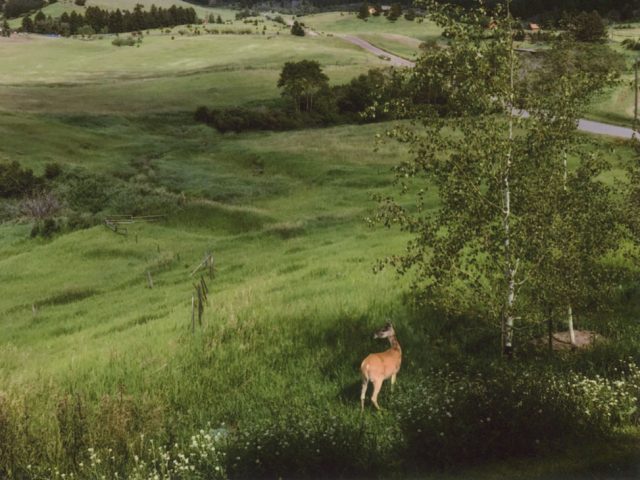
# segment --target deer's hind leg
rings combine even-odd
[[[361,397],[360,395],[361,405],[361,410],[364,410],[364,406],[366,393],[369,381],[367,378],[363,377],[362,382]]]
[[[383,379],[377,379],[373,381],[374,388],[372,396],[372,402],[376,408],[376,409],[380,410],[380,408],[377,401],[377,398],[383,383]]]

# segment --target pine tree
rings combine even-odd
[[[369,9],[369,5],[365,2],[360,7],[357,15],[359,19],[366,20],[370,15]]]

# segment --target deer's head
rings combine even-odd
[[[395,331],[392,324],[389,322],[381,329],[374,334],[374,339],[383,338],[387,338],[395,335]]]

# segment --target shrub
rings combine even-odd
[[[294,22],[290,30],[292,35],[299,36],[305,36],[305,31],[303,27],[299,22],[295,21]]]
[[[573,38],[578,41],[585,42],[604,42],[607,38],[607,28],[603,19],[596,10],[591,12],[592,13],[582,12],[571,19],[567,25],[567,29]]]
[[[487,459],[531,454],[550,449],[568,439],[583,438],[603,438],[611,434],[617,426],[629,423],[637,408],[640,383],[637,366],[632,373],[621,380],[611,381],[598,376],[592,377],[576,374],[561,374],[548,371],[538,372],[521,368],[492,367],[486,374],[474,376],[461,376],[450,374],[437,375],[428,382],[416,384],[397,400],[398,419],[407,443],[408,461],[431,465],[450,465]]]
[[[40,236],[44,238],[49,238],[53,235],[60,230],[60,225],[54,218],[48,218],[43,221],[39,221],[35,223],[29,235],[33,238]]]
[[[640,50],[640,39],[636,39],[626,38],[621,43],[626,49],[633,50]]]
[[[199,107],[194,115],[196,120],[212,126],[222,133],[231,132],[240,132],[250,130],[288,130],[301,127],[305,124],[301,116],[289,113],[281,109],[263,108],[250,109],[240,107],[234,108],[209,110],[205,107]]]
[[[61,174],[62,170],[61,166],[57,163],[56,162],[52,162],[45,165],[44,176],[47,180],[52,180],[56,178]]]
[[[21,203],[20,210],[23,215],[40,220],[54,216],[60,211],[61,205],[56,195],[50,191],[44,191],[24,199]]]
[[[34,175],[32,170],[27,168],[22,168],[17,161],[7,163],[0,163],[0,198],[19,198],[31,194],[40,189],[43,183],[42,180]]]
[[[404,15],[405,20],[410,21],[414,21],[416,17],[416,13],[415,10],[411,9],[409,9]]]
[[[112,42],[112,45],[120,47],[121,46],[132,46],[136,45],[137,41],[133,37],[123,38],[117,37],[119,38],[115,38]]]

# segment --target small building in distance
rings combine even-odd
[[[540,32],[541,29],[539,25],[535,23],[530,23],[528,24],[528,28],[532,33],[536,33]]]

